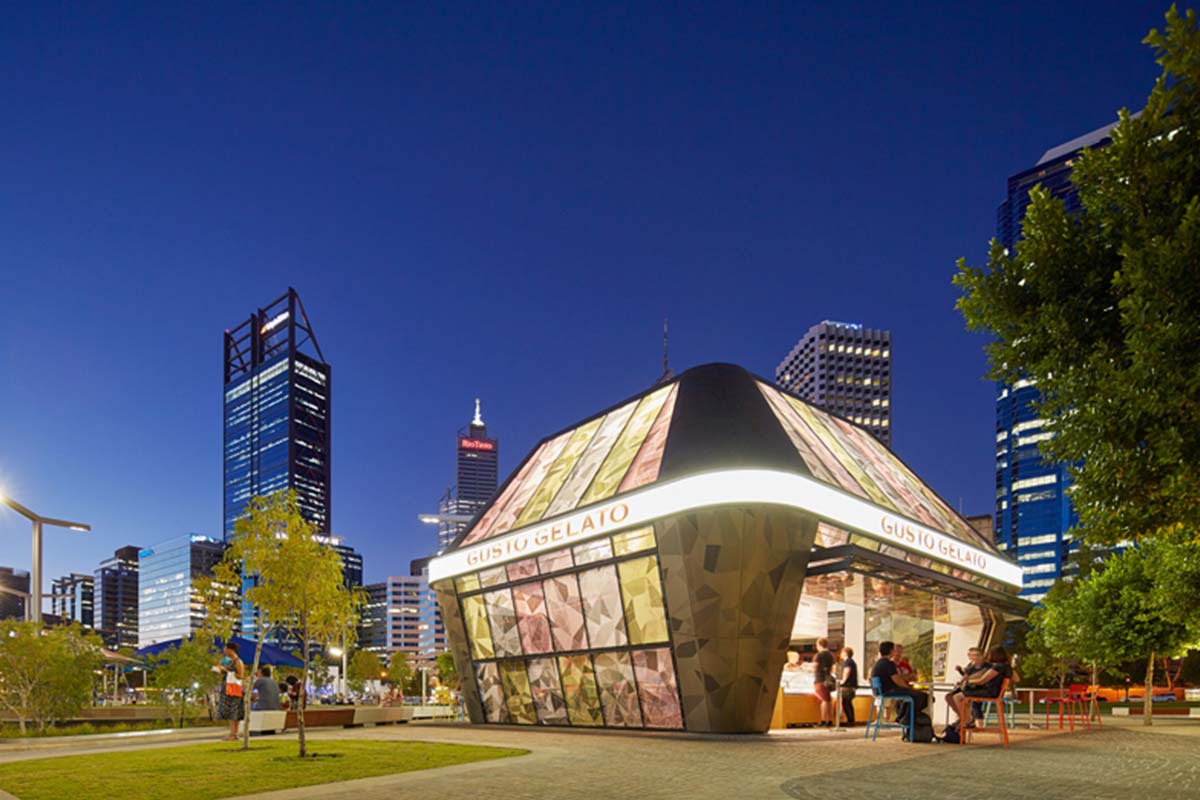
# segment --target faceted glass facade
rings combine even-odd
[[[677,729],[684,727],[653,529],[647,526],[508,565],[459,576],[455,582],[486,722],[496,723]]]

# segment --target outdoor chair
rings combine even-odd
[[[1005,678],[1002,683],[998,696],[993,698],[963,697],[961,701],[960,718],[963,721],[959,729],[961,745],[966,745],[974,734],[986,732],[998,732],[1002,738],[1003,747],[1007,748],[1009,744],[1008,727],[1006,723],[1005,702],[1011,679]],[[998,730],[985,727],[969,727],[966,721],[972,719],[971,712],[971,706],[972,702],[991,703],[995,705],[999,723]]]
[[[869,738],[873,741],[877,740],[880,727],[899,728],[907,732],[908,740],[912,740],[912,730],[914,714],[913,699],[906,695],[885,695],[882,688],[881,679],[877,677],[871,677],[870,682],[873,699],[873,703],[868,719],[864,738]],[[887,701],[895,701],[908,706],[907,716],[908,722],[884,722],[884,711]],[[900,706],[900,714],[903,714],[903,706]],[[872,735],[872,721],[874,725],[874,732]]]
[[[1083,719],[1083,703],[1088,687],[1082,684],[1070,684],[1064,694],[1048,696],[1045,700],[1046,717],[1045,722],[1046,728],[1050,729],[1050,714],[1052,705],[1057,705],[1059,710],[1059,725],[1060,731],[1064,726],[1064,719],[1066,720],[1070,731],[1074,732],[1076,716],[1081,716],[1081,722],[1085,722],[1090,729],[1090,721]]]
[[[1005,707],[1005,711],[1007,722],[1009,728],[1015,728],[1016,706],[1016,700],[1010,695],[1006,695],[1003,700]],[[984,727],[988,726],[990,720],[990,716],[993,712],[994,704],[991,700],[983,703],[983,723]]]

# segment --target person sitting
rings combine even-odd
[[[262,710],[275,711],[280,710],[280,702],[279,685],[271,676],[271,666],[264,665],[259,668],[259,676],[255,681],[252,688],[252,710]]]
[[[903,695],[912,698],[912,703],[902,703],[905,719],[896,719],[904,724],[911,724],[911,714],[922,711],[927,707],[929,699],[926,693],[910,688],[913,676],[900,673],[892,658],[894,654],[895,644],[890,641],[880,642],[879,651],[880,657],[874,664],[871,671],[871,679],[879,678],[882,695]]]
[[[999,696],[1005,679],[1012,679],[1013,673],[1008,653],[1003,647],[995,647],[987,652],[986,660],[981,667],[964,676],[960,688],[947,697],[951,707],[957,715],[963,698],[975,698],[994,699]],[[968,727],[973,727],[978,704],[972,703],[972,719],[964,721],[960,719],[958,724],[964,724]]]
[[[961,676],[952,693],[947,696],[947,701],[956,718],[956,722],[950,724],[952,728],[957,726],[957,718],[960,713],[961,701],[966,681],[971,675],[986,669],[987,665],[982,649],[972,646],[968,651],[968,664],[964,667],[955,667]]]

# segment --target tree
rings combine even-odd
[[[987,348],[991,377],[1004,382],[1032,379],[1040,392],[1039,413],[1054,436],[1040,445],[1048,459],[1073,466],[1073,497],[1085,536],[1104,545],[1184,533],[1200,539],[1200,318],[1200,284],[1195,271],[1200,259],[1200,35],[1194,10],[1181,15],[1172,6],[1163,31],[1153,30],[1145,39],[1163,70],[1139,116],[1122,109],[1110,145],[1081,154],[1071,173],[1083,208],[1073,215],[1043,187],[1034,188],[1022,228],[1022,239],[1011,252],[993,240],[986,268],[968,267],[961,258],[955,282],[963,293],[957,304],[969,327],[994,336]]]
[[[93,635],[84,635],[77,624],[44,628],[38,623],[0,620],[0,706],[10,711],[17,719],[21,734],[26,733],[28,722],[34,722],[41,733],[54,722],[72,717],[89,702],[94,682],[94,674],[103,664],[100,639]]]
[[[382,663],[378,655],[373,652],[365,650],[356,650],[349,661],[347,671],[347,686],[354,692],[360,694],[364,691],[367,682],[379,680],[383,669]]]
[[[388,665],[388,680],[390,684],[400,686],[402,691],[407,691],[414,673],[413,669],[409,663],[407,653],[397,650],[390,655]]]
[[[304,717],[306,689],[311,665],[325,643],[345,640],[345,647],[353,643],[361,594],[350,590],[344,584],[341,557],[298,514],[287,518],[286,535],[277,536],[277,549],[268,557],[262,558],[253,572],[258,576],[257,585],[246,594],[256,608],[260,619],[268,620],[286,635],[300,643],[303,668],[297,712],[297,727],[300,758],[308,755]]]
[[[185,722],[187,705],[208,692],[213,679],[214,644],[212,636],[201,629],[190,638],[182,640],[177,648],[169,648],[150,658],[153,680],[156,687],[164,691],[164,698],[170,708],[168,693],[178,700],[176,723],[181,728]]]
[[[454,691],[458,691],[460,687],[460,681],[452,654],[447,652],[438,655],[436,659],[436,665],[439,677],[443,685]]]

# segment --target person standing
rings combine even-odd
[[[237,741],[239,723],[244,717],[244,707],[243,703],[245,670],[244,664],[238,654],[237,646],[231,642],[226,642],[224,649],[224,655],[213,669],[222,675],[221,692],[218,699],[218,718],[229,722],[229,732],[224,741]]]
[[[854,727],[856,723],[855,713],[853,703],[858,686],[858,666],[854,659],[854,652],[852,648],[847,646],[842,651],[840,700],[846,727]]]
[[[834,704],[833,699],[833,692],[836,688],[836,680],[834,676],[835,660],[828,647],[828,638],[821,637],[816,643],[818,651],[815,658],[814,691],[820,702],[821,727],[831,727],[833,723]]]

